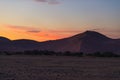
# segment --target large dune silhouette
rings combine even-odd
[[[73,52],[83,52],[87,53],[98,52],[105,52],[107,51],[116,53],[120,53],[120,39],[112,39],[100,33],[93,31],[88,31],[75,35],[74,36],[62,39],[49,41],[41,42],[39,42],[32,40],[23,39],[19,40],[13,40],[13,41],[3,37],[0,37],[0,51],[18,51],[35,50],[46,50],[60,52],[64,52],[68,51]]]

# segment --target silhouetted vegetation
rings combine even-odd
[[[19,52],[8,52],[6,51],[0,52],[0,55],[38,55],[42,56],[46,55],[51,56],[74,56],[81,57],[85,56],[94,57],[120,57],[120,55],[116,54],[115,54],[112,52],[102,52],[104,53],[99,52],[91,53],[87,54],[82,52],[72,52],[68,51],[64,52],[58,52],[43,50],[45,51],[34,50],[33,51],[29,51]]]
[[[96,52],[94,53],[86,54],[86,56],[99,57],[120,57],[120,55],[116,54],[112,52],[107,52],[99,53],[101,52]]]

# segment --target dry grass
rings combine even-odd
[[[0,56],[0,80],[120,80],[120,59],[118,58],[98,58],[80,57],[75,57],[51,56]]]

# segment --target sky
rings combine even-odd
[[[120,38],[120,0],[0,0],[0,36],[2,36],[12,39],[10,40],[21,39],[30,39],[40,41],[53,40],[68,37],[77,34],[81,33],[87,30],[94,30],[102,33],[112,38]]]

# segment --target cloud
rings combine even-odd
[[[41,31],[39,30],[30,30],[32,31],[28,31],[26,32],[35,33],[39,33]]]
[[[43,2],[48,2],[48,0],[36,0],[34,1]]]
[[[79,33],[83,31],[78,30],[52,30],[49,32],[61,33]]]
[[[16,29],[25,30],[33,29],[32,28],[24,26],[19,26],[9,25],[7,27],[12,29]]]
[[[19,26],[10,25],[6,26],[7,28],[16,30],[28,32],[33,33],[39,33],[40,31],[40,29],[32,27],[24,26]]]
[[[56,0],[34,0],[37,2],[41,2],[51,4],[60,4],[60,1]]]

